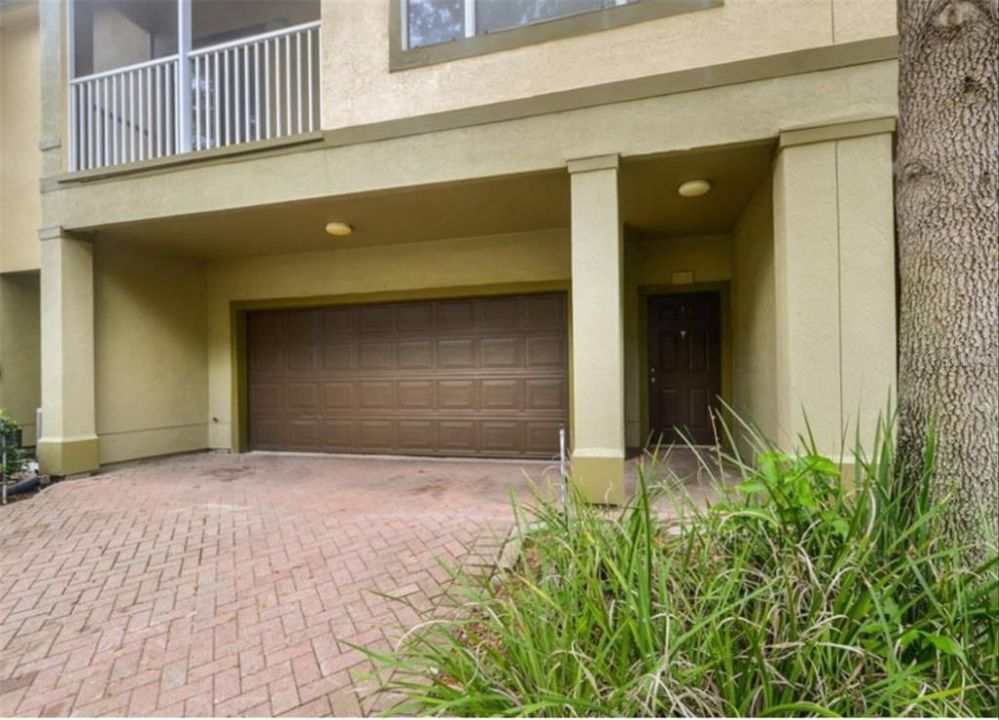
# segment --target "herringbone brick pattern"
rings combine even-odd
[[[448,576],[436,558],[455,564],[488,561],[512,522],[507,491],[528,487],[522,468],[514,464],[249,455],[200,454],[142,463],[90,478],[59,483],[35,498],[0,509],[0,715],[194,715],[358,715],[371,709],[365,700],[373,667],[351,644],[386,647],[417,620],[417,612],[378,593],[404,596],[417,608],[434,608],[441,600]]]

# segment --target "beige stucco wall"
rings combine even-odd
[[[389,71],[389,0],[323,0],[323,128],[336,128],[497,102],[814,47],[895,34],[895,0],[725,0],[723,7],[691,12],[627,26],[424,67],[394,72]]]
[[[712,290],[721,291],[722,320],[722,395],[727,396],[730,383],[730,361],[726,326],[728,322],[728,295],[726,285],[731,276],[732,266],[728,235],[628,240],[625,250],[624,304],[625,320],[625,409],[627,446],[633,448],[643,445],[649,432],[648,393],[648,362],[646,316],[645,305],[650,294]],[[673,273],[692,273],[692,283],[674,284]]]
[[[570,248],[572,287],[570,295],[572,323],[570,331],[572,366],[569,432],[571,437],[573,478],[583,497],[592,502],[619,504],[625,500],[624,466],[625,452],[625,367],[623,290],[624,264],[624,233],[619,206],[619,159],[617,154],[569,162],[571,185],[571,235]]]
[[[362,302],[381,298],[398,297],[438,297],[489,292],[509,292],[551,282],[567,286],[569,274],[569,237],[565,230],[452,240],[220,261],[208,267],[208,316],[210,447],[230,449],[233,445],[233,346],[231,304],[238,301],[263,301],[289,299]]]
[[[35,272],[0,274],[0,408],[21,425],[23,433],[22,443],[26,446],[34,446],[36,439],[36,409],[41,405],[40,376],[40,333],[39,274]]]
[[[869,451],[872,444],[879,415],[889,409],[889,398],[897,389],[897,329],[895,240],[893,193],[893,136],[888,133],[837,141],[837,160],[840,255],[839,269],[842,370],[842,424],[849,430],[858,430]]]
[[[205,271],[202,263],[158,255],[120,245],[106,245],[97,240],[94,253],[94,281],[96,421],[101,463],[203,448],[207,445],[208,401]]]
[[[767,437],[776,438],[777,422],[774,271],[772,181],[769,176],[756,191],[738,222],[732,236],[732,313],[733,317],[732,346],[733,383],[731,405],[742,419],[752,423]]]
[[[820,451],[836,456],[851,449],[855,433],[871,442],[878,413],[883,412],[896,382],[896,305],[891,132],[789,146],[779,152],[774,175],[774,242],[778,440],[786,446],[801,445],[798,438],[807,434],[804,415]]]
[[[567,229],[531,233],[217,261],[206,264],[151,256],[121,247],[98,246],[95,255],[95,310],[97,321],[97,401],[102,463],[197,447],[207,418],[209,447],[233,448],[235,362],[232,303],[309,302],[361,302],[392,298],[440,297],[570,286],[570,243]],[[734,384],[727,283],[734,273],[728,235],[681,238],[629,239],[625,244],[624,306],[626,442],[631,448],[640,445],[648,431],[644,315],[642,305],[648,293],[722,290],[723,316],[723,395],[730,398]],[[694,284],[673,285],[673,272],[693,272]],[[206,349],[197,347],[203,332],[207,334],[207,373],[199,364]],[[199,382],[208,388],[207,396],[198,397]],[[207,329],[198,324],[199,311],[207,321]]]
[[[45,224],[75,229],[237,209],[242,207],[565,168],[566,160],[604,154],[639,156],[774,138],[790,128],[895,114],[897,63],[889,60],[742,82],[685,93],[672,89],[655,96],[494,122],[491,114],[439,131],[431,124],[384,137],[345,141],[336,132],[292,152],[277,150],[83,182],[46,179]],[[101,249],[97,255],[97,420],[104,462],[201,446],[232,447],[234,432],[232,302],[304,298],[367,298],[512,290],[539,283],[569,283],[568,231],[537,234],[469,239],[213,262],[208,265]],[[324,0],[324,126],[334,128],[534,96],[587,84],[616,81],[894,33],[892,0],[727,0],[725,7],[396,74],[388,71],[386,2]],[[647,421],[641,398],[644,382],[640,288],[668,288],[673,271],[693,270],[698,287],[728,287],[739,239],[628,241],[625,311],[627,443],[639,444]],[[824,163],[817,175],[801,174],[804,191],[786,181],[781,201],[783,224],[783,250],[828,228],[825,214],[814,225],[800,221],[816,208],[827,209],[828,197],[813,183],[829,171]],[[875,194],[865,209],[860,196],[874,185],[859,183],[854,212],[840,218],[866,229],[865,213],[874,213],[879,234],[891,199]],[[728,398],[739,383],[763,403],[766,381],[736,376],[733,369],[723,384]],[[59,112],[47,114],[49,170],[56,172]],[[765,330],[753,327],[749,355],[765,356]],[[777,385],[778,416],[793,404],[784,380]],[[789,333],[776,326],[774,347],[789,336],[798,348],[809,334]],[[854,336],[847,328],[842,347],[869,339],[860,323]],[[883,340],[877,337],[878,375],[887,371]],[[784,309],[798,307],[785,293],[794,270],[779,277],[784,283]],[[764,257],[757,272],[746,272],[766,285]],[[873,292],[880,309],[888,308],[878,284]],[[820,381],[814,395],[832,399]],[[62,85],[47,100],[61,103]],[[843,157],[863,165],[862,152]],[[847,272],[861,285],[869,276]],[[744,295],[734,305],[753,307]],[[881,175],[859,174],[883,182]],[[846,404],[836,403],[839,418]]]
[[[613,153],[628,157],[776,138],[783,129],[819,125],[867,117],[891,117],[897,112],[897,62],[885,61],[819,72],[803,74],[494,123],[333,147],[314,142],[298,152],[250,155],[216,163],[201,162],[180,168],[81,183],[51,183],[43,202],[45,224],[79,228],[290,201],[564,168],[568,159]]]
[[[37,233],[41,223],[41,202],[39,192],[39,180],[41,169],[41,155],[39,149],[40,117],[40,96],[38,42],[38,7],[32,3],[0,12],[0,272],[18,271],[40,268],[40,257]]]

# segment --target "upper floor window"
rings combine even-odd
[[[399,0],[403,3],[404,17],[403,40],[406,48],[415,48],[444,43],[461,38],[469,38],[584,13],[637,3],[645,0]]]

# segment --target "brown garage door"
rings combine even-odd
[[[567,417],[567,325],[564,293],[253,312],[247,323],[249,418],[249,438],[252,449],[337,452],[534,457],[551,457],[557,450],[557,430]]]

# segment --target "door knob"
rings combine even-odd
[[[685,339],[687,334],[686,330],[681,330],[680,333],[680,337],[681,339]]]

